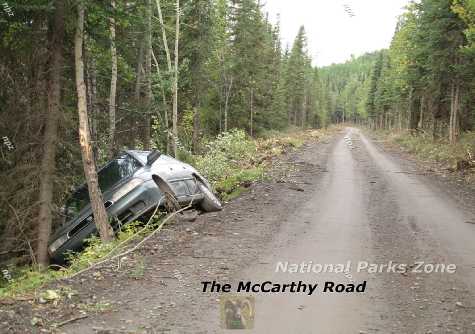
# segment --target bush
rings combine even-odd
[[[206,154],[196,157],[195,162],[196,167],[215,187],[217,182],[241,170],[252,166],[252,160],[256,155],[256,144],[248,138],[244,131],[240,130],[234,130],[221,134],[213,141],[209,142],[206,146]]]
[[[425,160],[437,162],[454,169],[459,161],[464,161],[473,160],[475,152],[475,132],[470,132],[462,134],[458,142],[452,146],[447,139],[443,139],[433,140],[432,136],[426,134],[414,135],[407,132],[404,132],[399,134],[390,136],[390,140],[397,143],[408,151]]]
[[[253,182],[260,180],[264,177],[264,168],[260,166],[255,168],[238,171],[231,175],[219,181],[216,185],[216,190],[220,193],[223,200],[227,201],[232,199],[240,195],[244,190],[247,187]]]

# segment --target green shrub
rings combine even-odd
[[[215,186],[218,181],[235,173],[237,170],[244,169],[252,164],[251,160],[256,154],[256,144],[248,138],[244,131],[240,130],[234,130],[221,134],[213,141],[209,142],[206,146],[206,153],[200,156],[196,157],[195,167]]]
[[[414,135],[407,132],[404,132],[399,134],[391,136],[390,140],[397,143],[409,152],[414,154],[420,158],[425,160],[438,162],[446,165],[452,167],[462,160],[469,160],[470,156],[474,157],[475,147],[475,133],[471,132],[462,134],[458,142],[453,145],[449,143],[447,139],[442,139],[434,140],[431,135],[426,134]]]
[[[239,196],[250,183],[260,180],[264,177],[264,167],[256,167],[254,168],[245,170],[237,171],[233,174],[219,181],[216,185],[216,190],[220,193],[223,200],[227,201]]]

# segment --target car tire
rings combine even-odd
[[[221,211],[222,209],[222,205],[218,198],[214,194],[201,180],[197,180],[197,184],[199,189],[204,196],[203,200],[200,203],[200,208],[205,212],[212,212]]]

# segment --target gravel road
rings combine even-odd
[[[298,293],[257,295],[255,310],[255,333],[475,333],[475,231],[473,211],[452,198],[411,164],[392,157],[382,151],[357,129],[347,129],[344,137],[339,139],[330,150],[327,162],[328,173],[316,183],[311,197],[292,210],[271,243],[263,251],[262,260],[239,273],[238,280],[285,282],[293,281],[316,282],[323,286],[328,281],[342,284],[367,282],[366,292],[362,293],[323,293],[313,296]],[[352,263],[350,273],[276,273],[276,263],[287,262],[292,263],[310,262],[324,264]],[[385,266],[376,273],[369,270],[355,271],[359,262],[383,265],[391,262],[406,265],[405,270],[388,270]],[[317,164],[319,157],[308,152],[303,157],[307,163]],[[431,264],[440,264],[437,269]]]
[[[195,222],[182,221],[167,227],[141,251],[117,263],[67,282],[69,287],[79,292],[71,301],[57,306],[16,305],[0,315],[2,322],[8,316],[10,329],[5,333],[28,332],[29,320],[34,316],[47,318],[47,323],[66,321],[77,316],[78,305],[90,305],[87,317],[63,325],[57,329],[45,326],[45,330],[66,333],[222,333],[220,315],[220,301],[228,295],[201,290],[203,280],[231,284],[233,292],[241,281],[257,284],[268,281],[280,286],[293,282],[318,285],[312,296],[305,292],[241,293],[255,297],[254,328],[245,333],[385,333],[475,333],[475,229],[474,192],[466,187],[454,184],[428,173],[414,163],[394,153],[388,153],[358,129],[348,128],[343,132],[318,143],[308,143],[303,148],[274,161],[269,180],[252,186],[250,191],[228,204],[221,213],[200,215]],[[346,288],[366,282],[364,292],[323,292],[326,282],[341,284]],[[317,265],[315,272],[276,272],[277,263],[299,266],[303,263]],[[438,271],[456,266],[456,272],[418,272],[417,263],[440,264]],[[392,271],[390,266],[372,272],[367,268],[357,272],[357,264],[386,265],[390,264],[403,266],[401,270]],[[318,272],[318,265],[347,265],[350,260],[350,271]],[[99,312],[92,310],[99,305],[107,305],[106,309]]]
[[[349,128],[328,150],[325,158],[310,148],[303,152],[302,161],[309,165],[317,165],[324,160],[328,172],[308,180],[312,185],[311,194],[290,210],[269,244],[261,248],[260,255],[255,262],[234,275],[234,287],[241,281],[284,283],[299,281],[320,284],[320,293],[310,296],[304,293],[256,293],[255,320],[254,333],[475,333],[475,226],[469,223],[474,220],[473,211],[449,196],[447,192],[408,162],[389,156],[358,130]],[[282,262],[303,263],[344,264],[351,260],[350,273],[290,273],[276,272],[276,264]],[[326,281],[344,284],[367,282],[366,292],[362,293],[322,293]],[[405,265],[404,270],[388,270],[385,266],[378,273],[367,270],[355,271],[359,262],[383,265],[391,262]],[[219,324],[215,321],[206,326],[206,332],[213,332]],[[211,309],[205,318],[217,319],[215,307]],[[457,267],[455,272],[448,270]],[[431,264],[440,264],[437,268]]]

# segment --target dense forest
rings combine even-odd
[[[0,48],[0,102],[1,134],[5,143],[1,148],[1,173],[0,230],[2,251],[9,259],[13,251],[32,259],[35,252],[40,263],[47,263],[46,244],[62,201],[73,185],[80,183],[89,172],[93,182],[94,165],[100,166],[122,148],[157,149],[178,157],[199,153],[208,139],[234,128],[244,129],[250,136],[259,136],[267,130],[280,130],[289,126],[314,127],[321,125],[317,105],[317,73],[307,52],[307,41],[304,28],[299,29],[291,49],[282,50],[278,24],[273,26],[257,0],[191,0],[89,1],[11,1],[4,4],[0,18],[1,41]]]
[[[412,129],[431,133],[436,137],[447,137],[454,143],[461,131],[472,130],[475,118],[472,102],[475,92],[475,0],[427,0],[411,3],[400,18],[390,49],[351,58],[348,62],[317,69],[308,53],[305,28],[301,27],[290,47],[281,44],[279,23],[271,23],[259,0],[189,0],[85,1],[10,0],[2,5],[0,17],[0,125],[2,141],[0,155],[0,252],[7,258],[20,255],[47,265],[46,244],[63,200],[71,189],[89,175],[93,186],[95,169],[124,148],[157,149],[177,157],[201,153],[211,138],[235,128],[243,129],[252,137],[264,135],[269,131],[291,128],[323,127],[330,123],[351,122],[370,125],[374,128]]]
[[[319,69],[319,73],[321,88],[321,100],[322,104],[320,107],[324,112],[325,117],[328,117],[329,121],[333,123],[348,122],[360,123],[366,121],[367,117],[366,110],[366,104],[373,67],[377,59],[380,52],[374,52],[355,58],[355,57],[343,64],[336,64]]]
[[[473,130],[475,123],[475,109],[473,105],[475,94],[475,0],[425,0],[410,3],[400,17],[389,49],[365,55],[342,64],[333,65],[320,70],[320,75],[330,95],[330,114],[332,120],[350,120],[354,122],[363,121],[374,128],[391,129],[408,129],[429,134],[435,138],[446,138],[455,144],[461,132]]]

